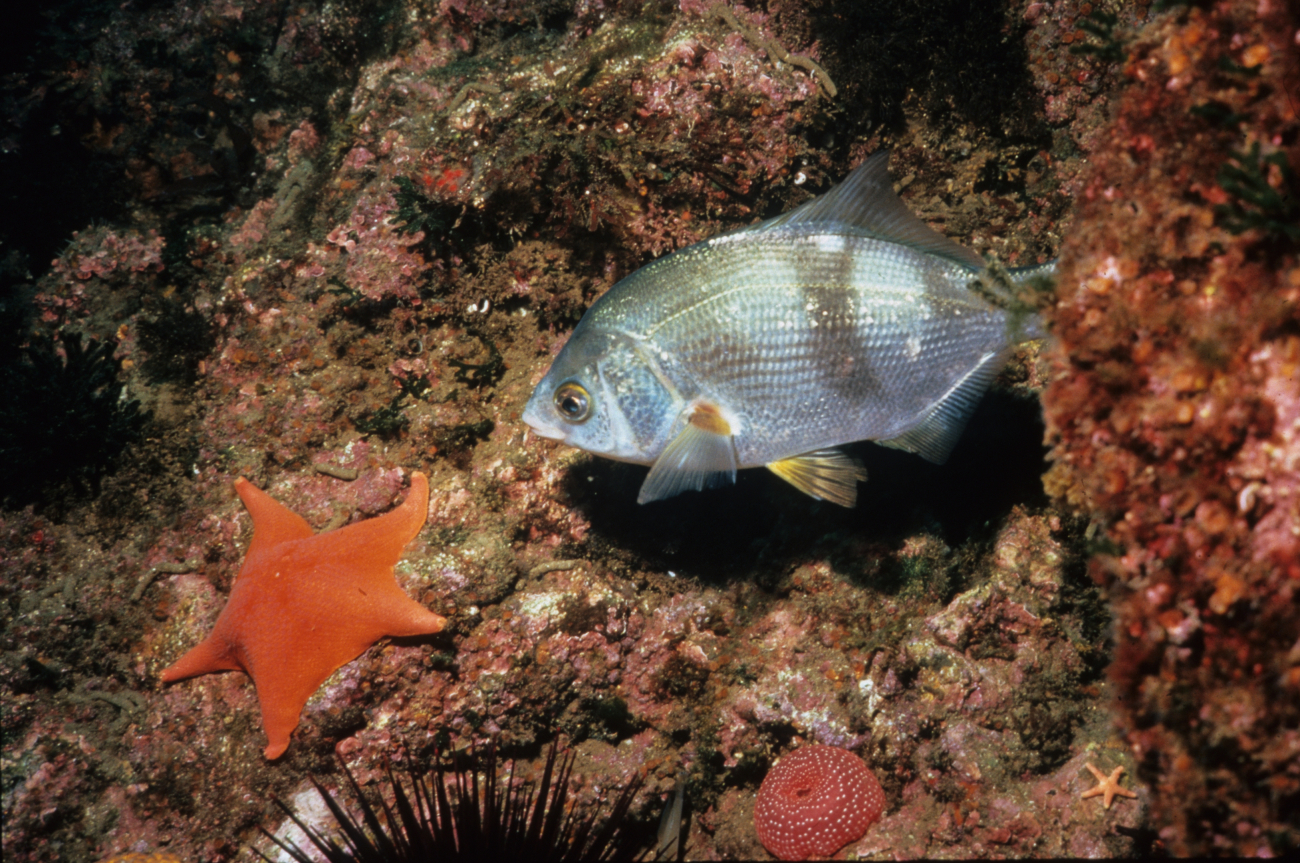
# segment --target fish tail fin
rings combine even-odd
[[[1013,343],[1047,338],[1048,332],[1038,311],[1055,297],[1056,275],[1056,259],[1042,264],[1007,269],[1007,275],[1012,283],[1019,289],[1018,296],[1031,298],[1034,310],[1023,313],[1014,321],[1018,325]]]
[[[1043,264],[1007,269],[994,259],[968,283],[968,288],[991,305],[1008,312],[1008,343],[1013,344],[1046,338],[1048,334],[1039,312],[1049,298],[1054,296],[1056,260]]]
[[[1056,271],[1057,261],[1053,260],[1046,263],[1012,268],[1006,270],[1007,275],[1013,284],[1033,287],[1050,287],[1050,283],[1054,282]],[[1045,284],[1035,284],[1040,282]]]

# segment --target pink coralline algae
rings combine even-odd
[[[884,793],[874,775],[862,759],[847,750],[829,746],[813,745],[803,747],[788,755],[768,773],[759,790],[754,812],[755,827],[763,846],[781,860],[803,860],[813,856],[829,856],[848,843],[860,838],[869,826],[879,819],[885,804]]]
[[[161,255],[165,242],[153,229],[144,234],[133,230],[119,232],[109,229],[98,229],[84,234],[73,232],[74,244],[66,254],[53,262],[54,271],[82,281],[95,277],[106,278],[115,273],[128,273],[157,272],[163,269]]]
[[[259,243],[267,236],[267,224],[274,214],[276,209],[276,204],[274,200],[267,199],[259,202],[255,205],[241,224],[239,228],[230,235],[227,241],[231,246],[238,248]]]
[[[314,154],[320,143],[320,137],[314,125],[309,120],[303,120],[295,130],[290,133],[287,157],[290,164],[296,164],[304,158]]]
[[[94,288],[102,282],[117,283],[163,271],[162,253],[166,243],[156,230],[140,231],[128,229],[94,228],[72,234],[72,241],[60,256],[51,262],[51,276],[46,279],[42,290],[34,299],[44,322],[61,325],[71,320],[89,315],[95,303]]]
[[[428,265],[423,256],[412,248],[425,238],[423,232],[404,234],[392,224],[397,206],[391,194],[372,191],[361,196],[348,220],[329,233],[326,240],[346,251],[345,282],[349,288],[372,300],[392,298],[418,303],[418,289]]]

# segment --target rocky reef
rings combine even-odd
[[[10,207],[0,231],[0,379],[30,374],[32,351],[67,369],[96,344],[92,409],[74,439],[113,444],[84,483],[55,467],[0,495],[3,854],[8,861],[96,860],[134,851],[216,862],[272,850],[256,829],[289,830],[273,797],[310,810],[313,776],[332,789],[345,783],[337,758],[372,792],[388,768],[495,742],[505,758],[540,764],[557,737],[575,752],[571,799],[606,804],[635,776],[645,779],[626,816],[651,831],[683,776],[689,859],[761,858],[753,799],[770,765],[806,742],[848,748],[867,761],[885,793],[884,816],[843,853],[853,857],[1281,853],[1299,845],[1297,538],[1298,325],[1296,8],[1281,3],[955,2],[619,2],[615,0],[356,0],[291,5],[175,0],[154,4],[56,3],[14,19],[24,47],[4,59],[0,172]],[[765,472],[743,472],[736,487],[636,506],[643,469],[598,459],[529,435],[519,411],[588,304],[654,256],[798,206],[884,147],[904,202],[936,228],[1009,266],[1061,259],[1056,293],[1030,296],[1054,335],[1013,358],[944,467],[866,443],[854,447],[871,474],[853,511],[809,500]],[[284,757],[266,761],[255,690],[239,672],[161,686],[158,673],[209,632],[245,555],[251,527],[231,484],[242,475],[322,530],[389,511],[417,469],[430,477],[429,519],[396,568],[405,592],[450,622],[440,635],[382,642],[334,674],[308,703]],[[1092,766],[1138,795],[1090,798]],[[0,441],[6,460],[47,445],[26,430]],[[60,407],[23,410],[37,429]]]
[[[1121,728],[1143,778],[1152,783],[1153,816],[1168,849],[1179,855],[1229,852],[1247,855],[1295,847],[1300,795],[1300,652],[1300,506],[1295,487],[1300,458],[1300,264],[1297,258],[1300,153],[1294,7],[1222,4],[1169,17],[1144,29],[1127,49],[1115,118],[1094,144],[1078,201],[1075,227],[1062,244],[1059,298],[1051,319],[1060,342],[1043,400],[1055,462],[1047,481],[1054,494],[1096,515],[1104,544],[1089,562],[1095,579],[1108,587],[1116,620],[1114,680]]]

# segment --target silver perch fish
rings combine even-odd
[[[652,466],[637,499],[643,503],[732,481],[738,469],[764,466],[815,498],[853,507],[865,469],[835,446],[868,439],[943,463],[977,404],[1017,342],[1043,336],[1038,318],[992,304],[967,287],[988,269],[981,256],[932,230],[906,208],[890,185],[885,151],[865,160],[839,187],[779,217],[681,249],[646,265],[617,283],[587,311],[525,407],[523,419],[538,434],[608,458]],[[1012,283],[1051,272],[1051,264],[1010,271]]]

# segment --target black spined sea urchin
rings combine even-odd
[[[408,771],[405,784],[389,770],[392,804],[380,796],[377,803],[364,794],[345,765],[344,772],[360,819],[353,818],[314,778],[310,779],[337,824],[337,839],[307,825],[282,801],[275,802],[309,839],[320,856],[315,858],[294,843],[261,831],[298,863],[314,863],[322,856],[329,863],[414,863],[418,861],[505,861],[509,863],[615,863],[634,860],[643,842],[627,816],[632,802],[644,779],[635,776],[618,793],[607,816],[600,818],[600,806],[584,811],[568,802],[568,788],[575,757],[572,749],[561,756],[553,742],[538,782],[514,782],[515,762],[510,765],[507,782],[498,784],[496,744],[489,746],[480,765],[481,783],[474,769],[456,765],[449,770],[440,757],[431,771]]]

